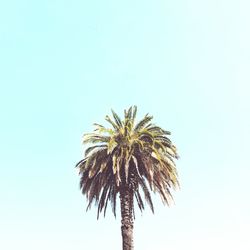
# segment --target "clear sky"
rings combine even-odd
[[[34,1],[1,0],[0,5],[0,79],[1,88],[0,107],[1,111],[0,150],[0,248],[6,250],[45,250],[121,249],[120,218],[114,219],[111,213],[97,221],[95,208],[86,214],[86,201],[79,191],[79,177],[74,167],[84,154],[81,139],[83,133],[91,131],[93,122],[101,123],[112,108],[122,115],[123,109],[135,104],[139,107],[139,118],[148,112],[153,115],[155,123],[172,132],[171,138],[177,145],[181,159],[177,162],[182,189],[175,193],[175,204],[168,209],[155,197],[155,216],[148,209],[141,215],[138,211],[135,223],[135,250],[184,250],[222,250],[250,250],[250,210],[250,160],[249,156],[250,124],[250,31],[249,0],[215,0],[143,1],[139,0],[115,1],[52,0]]]

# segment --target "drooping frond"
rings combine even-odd
[[[136,117],[137,112],[137,108],[135,105],[133,108],[132,117],[132,119],[133,125]]]
[[[91,145],[85,151],[85,158],[80,161],[77,165],[81,177],[80,186],[83,194],[86,195],[88,202],[88,210],[94,202],[98,208],[97,217],[102,211],[105,215],[108,204],[110,202],[114,215],[116,215],[116,199],[121,190],[125,188],[129,189],[131,193],[131,199],[135,199],[140,210],[145,209],[146,202],[154,213],[154,208],[151,196],[151,191],[158,193],[165,204],[170,204],[172,197],[171,191],[179,187],[178,175],[176,170],[175,161],[178,157],[176,148],[169,138],[170,132],[163,129],[151,123],[153,117],[146,114],[143,119],[136,124],[135,121],[138,107],[134,106],[124,111],[124,121],[112,110],[112,119],[107,115],[105,119],[111,126],[111,128],[107,128],[102,125],[95,123],[95,128],[94,133],[85,134],[82,141]],[[131,208],[133,212],[135,208]]]
[[[97,145],[89,147],[85,150],[85,157],[86,157],[93,151],[99,148],[107,148],[107,145],[103,144],[104,145],[101,144],[99,145]]]
[[[110,137],[108,136],[101,135],[96,133],[91,133],[89,134],[85,134],[83,138],[83,143],[87,144],[88,143],[93,143],[91,144],[100,143],[107,143],[109,141]]]

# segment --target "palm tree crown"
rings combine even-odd
[[[179,184],[174,159],[178,159],[176,148],[167,136],[171,133],[151,123],[152,117],[147,114],[142,120],[137,123],[135,121],[137,110],[136,105],[124,111],[124,120],[121,120],[117,114],[112,110],[112,119],[106,115],[106,121],[111,124],[112,128],[107,128],[98,124],[94,124],[96,128],[93,133],[85,134],[82,142],[93,144],[85,150],[85,157],[77,165],[81,177],[80,186],[82,193],[86,195],[88,200],[88,209],[94,201],[98,208],[97,217],[103,210],[105,215],[108,202],[111,203],[113,213],[116,217],[116,202],[117,194],[121,193],[122,189],[127,188],[130,192],[130,204],[132,204],[131,212],[134,216],[134,197],[137,202],[139,209],[143,210],[145,206],[142,194],[144,194],[145,199],[154,213],[154,209],[150,191],[158,192],[163,202],[169,205],[169,201],[172,199],[171,190],[179,186]]]

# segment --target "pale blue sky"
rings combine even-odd
[[[175,205],[170,208],[164,207],[158,198],[155,199],[156,212],[153,216],[148,209],[142,216],[138,212],[135,224],[135,250],[184,250],[221,250],[250,250],[249,234],[250,228],[249,170],[250,110],[250,31],[249,0],[163,1],[92,1],[68,0],[22,1],[0,1],[0,75],[1,91],[0,106],[1,110],[0,207],[0,248],[6,250],[44,250],[121,249],[120,218],[114,219],[110,212],[105,219],[96,220],[96,208],[85,214],[86,202],[79,190],[79,178],[73,165],[82,157],[81,135],[90,131],[94,122],[102,123],[112,107],[121,115],[124,109],[136,103],[139,110],[139,117],[148,112],[153,115],[155,123],[172,132],[172,139],[178,147],[181,158],[178,162],[178,166],[182,189],[175,194]]]

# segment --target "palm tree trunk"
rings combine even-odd
[[[130,188],[122,188],[120,191],[121,214],[121,229],[123,246],[123,250],[132,250],[134,249],[133,240],[133,222],[134,224],[133,217],[133,193],[128,189]]]

